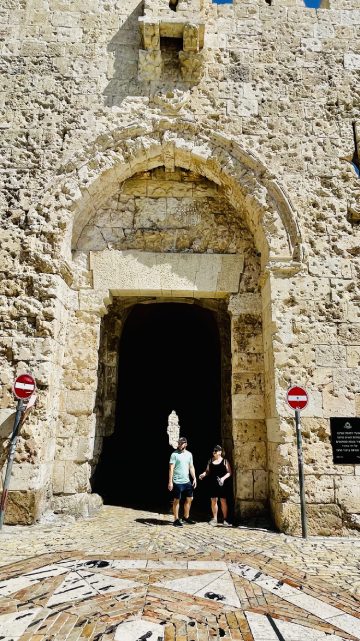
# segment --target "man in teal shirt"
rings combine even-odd
[[[169,466],[169,479],[168,488],[173,494],[173,502],[174,526],[183,526],[183,522],[187,524],[193,524],[196,522],[190,519],[190,510],[193,497],[193,489],[195,489],[197,484],[195,471],[192,454],[186,450],[187,446],[187,439],[184,437],[180,437],[178,443],[177,449],[171,454]],[[179,512],[180,500],[183,496],[185,498],[184,507],[184,517],[181,521],[179,518]],[[190,474],[192,478],[192,484],[190,480]]]

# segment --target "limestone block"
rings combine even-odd
[[[249,443],[244,443],[239,451],[238,462],[239,469],[250,470],[262,469],[265,470],[267,469],[267,464],[266,443],[262,442],[255,443],[251,442]]]
[[[353,345],[360,346],[360,324],[344,324],[339,324],[339,339],[343,345]]]
[[[237,316],[244,314],[261,314],[261,295],[258,293],[241,293],[243,294],[231,295],[229,301],[228,310],[232,315]]]
[[[87,416],[83,415],[77,417],[77,423],[76,432],[79,436],[92,438],[94,436],[97,429],[96,424],[96,414],[92,414]]]
[[[78,390],[80,395],[84,389],[96,391],[98,387],[98,380],[96,367],[98,359],[98,353],[94,350],[90,350],[84,354],[84,356],[81,369],[65,369],[63,376],[63,384],[70,390]],[[85,369],[84,366],[85,362],[91,365],[93,369]]]
[[[102,506],[102,500],[100,496],[96,494],[78,493],[74,495],[58,496],[53,496],[51,503],[51,508],[55,514],[68,514],[73,516],[76,518],[88,518],[95,514]]]
[[[347,366],[351,368],[355,368],[360,366],[360,346],[349,346],[346,348],[347,358]]]
[[[341,477],[335,476],[335,491],[336,503],[344,509],[349,514],[353,513],[358,514],[360,513],[360,482],[359,477],[348,476],[346,477]]]
[[[332,504],[325,504],[311,505],[311,504],[306,507],[307,519],[308,533],[312,535],[327,536],[336,534],[341,535],[342,531],[343,523],[341,511],[338,505]],[[275,522],[278,527],[283,531],[289,534],[297,536],[301,534],[301,522],[300,505],[285,503],[274,503],[272,505]]]
[[[315,355],[316,365],[323,367],[346,367],[346,347],[342,345],[337,345],[325,344],[323,345],[317,345],[315,348]]]
[[[304,300],[312,300],[328,298],[330,294],[330,286],[329,279],[325,278],[312,278],[300,275],[293,278],[281,279],[273,279],[272,286],[272,298],[297,301]]]
[[[195,291],[197,296],[204,297],[222,295],[226,292],[237,291],[240,275],[243,265],[243,256],[226,256],[211,254],[161,254],[133,251],[104,251],[102,252],[91,252],[90,263],[93,270],[94,287],[103,289],[106,284],[114,295],[135,295],[159,292],[182,296],[186,294],[193,297]]]
[[[295,433],[293,436],[293,442],[280,443],[274,443],[268,442],[267,446],[268,454],[268,461],[269,469],[277,474],[281,473],[283,476],[294,475],[297,473],[298,467],[297,455],[295,441]]]
[[[264,408],[264,400],[263,395],[255,394],[232,394],[232,407],[234,419],[265,419]]]
[[[337,502],[335,499],[334,478],[333,476],[322,476],[306,475],[305,480],[305,494],[306,500],[310,503],[326,504],[329,503],[333,504]]]
[[[52,486],[54,494],[61,494],[64,492],[65,482],[65,461],[58,461],[54,461],[53,473]]]
[[[351,368],[339,368],[333,371],[333,375],[334,391],[345,394],[347,393],[345,392],[360,393],[360,367],[355,367]]]
[[[293,438],[294,428],[294,423],[293,419],[287,419],[283,417],[281,418],[274,418],[266,419],[267,435],[268,442],[277,443],[292,442]]]
[[[166,220],[167,210],[167,202],[165,198],[143,198],[135,200],[135,215],[134,224],[135,228],[151,228],[155,226],[160,226]]]
[[[192,183],[180,182],[172,180],[162,180],[158,180],[150,181],[148,182],[146,191],[148,198],[156,199],[161,198],[167,198],[166,205],[167,214],[171,213],[173,215],[181,216],[183,209],[183,200],[179,201],[179,199],[187,199],[184,203],[193,207],[193,203],[192,198],[194,189]],[[184,219],[183,224],[189,223],[191,222]]]
[[[353,394],[351,399],[342,391],[333,391],[323,390],[323,400],[324,416],[328,417],[335,416],[353,416],[356,414],[355,403],[355,397]]]
[[[292,475],[285,476],[279,475],[275,472],[269,472],[269,481],[270,497],[273,502],[285,502],[287,501],[298,502],[299,498],[299,486],[297,477]]]
[[[349,301],[347,304],[347,309],[348,313],[347,316],[347,320],[351,323],[359,323],[360,321],[360,306],[358,302],[353,302]]]
[[[232,334],[232,350],[234,354],[238,351],[244,352],[247,354],[263,354],[263,338],[261,334],[252,333],[248,332],[243,332],[236,334],[234,331]]]
[[[24,462],[13,464],[10,489],[15,491],[40,490],[44,484],[48,470],[47,466]]]
[[[354,53],[350,52],[352,53],[345,53],[344,56],[344,65],[345,69],[353,70],[357,70],[360,69],[360,54]]]
[[[84,290],[80,291],[79,296],[79,306],[81,311],[98,314],[99,317],[103,316],[107,310],[107,306],[111,301],[111,295],[108,290],[104,290],[100,288],[101,283],[98,283],[97,291],[90,291]]]
[[[266,441],[266,429],[265,422],[261,420],[245,420],[233,419],[233,438],[236,443],[251,442]],[[241,448],[241,445],[235,446]]]
[[[73,435],[76,431],[77,427],[77,418],[75,415],[69,414],[66,412],[59,412],[59,420],[57,426],[57,436],[60,438],[68,438]]]
[[[323,322],[320,326],[318,323],[309,323],[302,320],[294,319],[292,325],[292,340],[295,340],[299,343],[310,343],[313,345],[330,345],[328,344],[336,345],[338,342],[337,325]]]
[[[259,109],[259,105],[257,100],[253,98],[240,98],[235,103],[232,99],[227,101],[227,115],[231,117],[247,117],[254,116],[258,115]]]
[[[234,373],[242,371],[247,370],[254,372],[264,372],[264,357],[262,353],[236,352],[232,356],[232,368]]]
[[[266,500],[269,494],[268,483],[268,472],[265,470],[254,470],[253,474],[254,476],[254,500]]]
[[[248,470],[237,470],[236,475],[236,498],[243,500],[254,500],[254,483],[253,472]]]
[[[30,525],[38,520],[44,507],[45,499],[45,491],[43,487],[42,489],[35,491],[28,490],[24,491],[9,491],[8,495],[4,522],[8,525]]]
[[[234,373],[232,379],[232,390],[234,394],[262,394],[264,387],[263,373],[243,372],[238,373]]]
[[[63,493],[66,494],[73,494],[87,492],[90,490],[90,477],[91,469],[89,463],[78,463],[71,461],[65,461],[65,477]]]
[[[92,414],[94,408],[95,398],[95,391],[84,390],[80,391],[76,390],[68,390],[62,393],[61,410],[67,412],[76,416],[83,415],[88,415]]]

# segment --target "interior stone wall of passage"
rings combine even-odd
[[[95,406],[96,418],[96,427],[93,457],[91,462],[92,470],[91,477],[96,473],[96,469],[103,446],[104,438],[111,436],[115,428],[119,373],[118,374],[119,358],[119,346],[123,329],[129,314],[135,305],[174,303],[174,298],[158,297],[133,297],[127,298],[115,297],[101,323],[99,354],[98,383]],[[237,455],[234,451],[234,442],[232,430],[231,357],[231,328],[227,301],[216,299],[188,299],[176,298],[176,304],[195,305],[211,311],[214,316],[219,334],[220,347],[221,409],[221,441],[232,466],[236,466]],[[205,430],[207,425],[200,425],[199,430]],[[139,447],[141,448],[140,432],[139,434]]]

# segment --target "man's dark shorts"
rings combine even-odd
[[[193,487],[190,481],[187,483],[181,484],[173,483],[173,498],[178,499],[184,498],[193,497]]]

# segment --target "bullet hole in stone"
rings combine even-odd
[[[190,621],[188,625],[193,627],[194,625],[195,627],[195,623],[196,622],[192,621],[191,622]]]
[[[224,637],[225,635],[225,631],[221,628],[219,628],[219,635],[220,637]]]

